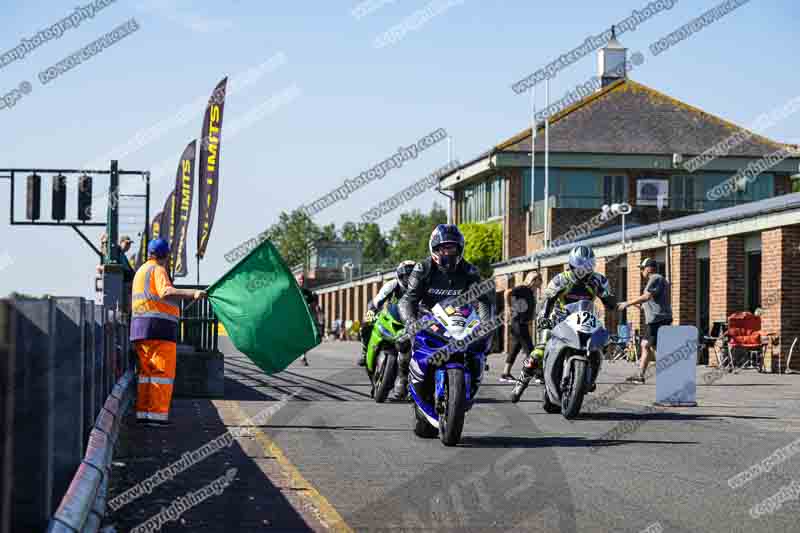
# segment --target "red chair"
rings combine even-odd
[[[740,369],[755,368],[760,372],[764,372],[764,356],[767,347],[771,341],[771,335],[761,329],[761,317],[748,312],[733,313],[728,318],[728,327],[725,335],[733,362],[737,359],[733,355],[737,349],[745,351],[748,357]]]

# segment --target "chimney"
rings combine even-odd
[[[607,45],[598,51],[598,75],[602,81],[599,90],[618,80],[626,78],[627,71],[626,64],[627,49],[625,48],[617,41],[614,26],[611,26],[611,37]]]

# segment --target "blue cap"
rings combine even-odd
[[[159,258],[166,257],[169,253],[169,244],[164,238],[152,239],[148,245],[148,255],[153,255]]]

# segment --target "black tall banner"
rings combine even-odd
[[[147,250],[149,243],[145,237],[148,232],[142,232],[140,245],[136,260],[136,271],[147,259],[148,255]],[[162,212],[157,213],[150,224],[149,236],[150,240],[156,239],[159,237]]]
[[[201,260],[205,253],[213,223],[218,199],[218,188],[221,140],[221,132],[227,81],[227,76],[219,82],[211,96],[205,112],[201,136],[198,185],[199,209],[197,255]]]
[[[162,218],[163,212],[159,212],[153,219],[151,223],[150,230],[150,236],[151,240],[159,238],[161,233]]]
[[[136,271],[147,261],[147,247],[150,243],[145,238],[146,232],[143,231],[141,243],[139,245],[139,251],[136,255]],[[161,232],[161,213],[158,213],[150,224],[150,240],[158,239],[159,235]]]
[[[172,245],[174,237],[174,230],[176,218],[175,192],[173,189],[169,194],[163,208],[160,224],[159,238],[165,239],[170,246],[170,260],[167,270],[172,274],[174,267],[174,249]]]
[[[171,244],[172,255],[174,263],[174,277],[185,277],[187,273],[187,237],[194,185],[194,163],[196,155],[196,140],[192,140],[186,147],[181,158],[176,177],[174,196],[176,200],[175,226]]]

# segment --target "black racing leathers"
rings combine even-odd
[[[455,272],[450,273],[441,270],[430,257],[417,264],[409,277],[407,291],[399,303],[400,315],[408,327],[416,323],[420,304],[430,309],[444,299],[459,295],[467,291],[472,286],[481,282],[480,275],[476,267],[463,260],[459,264]],[[490,321],[492,305],[489,291],[479,295],[476,302],[464,302],[468,303],[477,303],[477,311],[482,322]]]
[[[418,322],[420,304],[429,310],[443,300],[460,295],[482,281],[476,267],[462,260],[454,272],[444,272],[430,257],[416,265],[409,277],[407,291],[399,303],[400,316],[406,324],[406,329],[413,343],[413,332],[422,328]],[[493,290],[487,290],[477,295],[476,301],[466,301],[463,303],[475,305],[482,324],[491,321]],[[400,370],[407,375],[410,361],[410,345],[405,352],[401,353]],[[483,368],[471,368],[475,386],[480,383]],[[415,366],[411,376],[416,388],[423,376],[419,373],[419,369]]]

